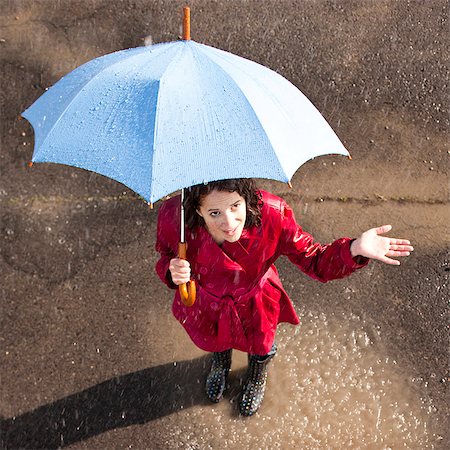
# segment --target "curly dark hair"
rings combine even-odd
[[[261,222],[261,217],[262,197],[257,188],[254,180],[241,178],[239,179],[230,179],[217,181],[196,185],[189,188],[185,189],[185,195],[184,204],[186,223],[189,229],[193,230],[197,227],[206,225],[203,219],[197,212],[199,208],[203,197],[215,190],[229,192],[236,192],[246,200],[246,217],[245,228],[253,226],[259,226]]]

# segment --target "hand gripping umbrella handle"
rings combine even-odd
[[[179,285],[179,290],[181,298],[183,304],[190,307],[194,304],[196,297],[196,287],[195,282],[196,281],[192,280],[186,283]],[[185,242],[180,242],[178,248],[178,256],[182,259],[186,259],[186,247],[187,247]]]

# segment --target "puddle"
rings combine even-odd
[[[429,413],[433,412],[433,405],[425,399],[411,377],[400,368],[397,363],[384,353],[381,333],[354,315],[327,316],[309,313],[302,317],[302,326],[294,328],[288,325],[279,327],[278,338],[279,352],[271,366],[265,400],[258,415],[247,419],[239,417],[236,412],[236,404],[239,387],[246,363],[246,354],[235,352],[230,380],[230,391],[225,399],[217,405],[197,406],[189,409],[187,422],[182,418],[183,412],[179,413],[179,425],[167,438],[167,448],[220,448],[224,449],[247,448],[273,449],[298,448],[306,449],[337,448],[391,449],[406,448],[434,448],[439,437],[432,436],[427,424]]]

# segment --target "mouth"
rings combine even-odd
[[[238,226],[236,228],[229,230],[223,230],[223,233],[228,236],[232,236],[236,233]]]

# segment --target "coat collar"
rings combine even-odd
[[[217,244],[207,230],[203,227],[200,227],[195,230],[195,238],[193,239],[192,246],[195,246],[195,250],[197,254],[197,261],[201,264],[207,264],[213,261],[222,261],[228,266],[235,264],[241,270],[251,266],[253,257],[252,246],[263,240],[263,235],[261,227],[253,227],[243,230],[241,237],[238,241],[231,243],[226,241],[221,245]]]

